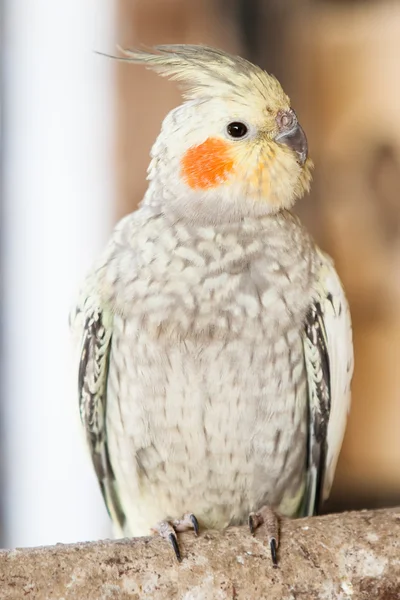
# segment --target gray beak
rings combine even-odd
[[[280,111],[276,117],[276,121],[280,130],[275,138],[276,142],[283,144],[295,151],[298,157],[298,161],[300,165],[304,164],[308,155],[308,145],[306,136],[303,129],[298,122],[294,111],[290,110],[291,111]]]

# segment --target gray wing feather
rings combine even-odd
[[[306,318],[303,339],[305,362],[308,380],[309,419],[308,442],[307,487],[303,507],[303,515],[311,515],[319,512],[322,503],[329,495],[344,434],[351,398],[350,387],[353,371],[353,351],[351,321],[347,301],[339,278],[329,257],[320,252],[321,264],[320,275],[315,297]]]
[[[304,508],[304,515],[312,515],[319,512],[321,502],[327,452],[327,433],[331,399],[330,368],[326,334],[320,302],[316,302],[311,308],[306,317],[304,340],[307,370],[308,374],[308,393],[309,397],[308,408],[308,434],[307,489]]]
[[[115,479],[108,453],[106,429],[106,418],[107,400],[106,396],[107,386],[108,369],[112,336],[112,318],[98,306],[91,304],[84,307],[83,314],[84,321],[78,380],[79,390],[79,405],[81,420],[85,430],[87,441],[95,470],[107,509],[115,525],[122,532],[124,527],[125,517],[119,502]]]

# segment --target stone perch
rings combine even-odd
[[[257,531],[255,538],[251,537],[246,527],[231,528],[221,533],[213,531],[203,532],[198,539],[192,533],[180,534],[183,562],[178,564],[169,545],[158,537],[110,541],[6,551],[0,551],[0,600],[158,600],[171,599],[180,600],[400,600],[400,508],[376,511],[363,511],[296,520],[283,520],[281,526],[281,544],[279,550],[279,569],[272,568],[269,548],[263,543],[262,530]]]

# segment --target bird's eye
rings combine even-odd
[[[247,126],[244,123],[240,122],[231,122],[227,127],[227,132],[230,137],[235,138],[241,138],[245,136],[247,134],[248,130]]]

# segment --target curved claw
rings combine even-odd
[[[182,559],[178,541],[177,532],[181,532],[193,529],[196,536],[199,536],[199,524],[197,519],[193,513],[186,513],[181,519],[177,519],[171,522],[167,520],[159,522],[152,530],[154,533],[158,533],[162,538],[169,541],[173,549],[178,562],[182,562]]]
[[[194,514],[190,514],[189,518],[193,526],[194,531],[196,538],[199,534],[199,526],[198,521]]]
[[[277,552],[277,543],[275,538],[271,538],[270,541],[271,556],[272,558],[273,567],[276,568],[278,567]]]
[[[182,562],[182,560],[178,542],[176,535],[172,533],[168,534],[168,538],[172,546],[176,556],[178,562]]]

